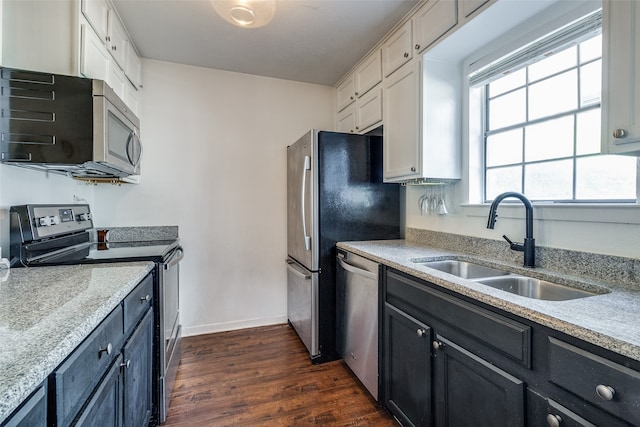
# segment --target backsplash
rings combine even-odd
[[[625,284],[640,289],[640,259],[613,256],[570,250],[536,246],[536,266],[561,273],[590,277],[594,279]],[[406,228],[406,240],[427,245],[518,264],[522,264],[523,254],[510,249],[508,244],[503,241],[414,228]]]
[[[174,240],[178,238],[178,226],[145,226],[143,227],[116,227],[104,228],[108,230],[106,241],[111,242],[151,241],[166,240]],[[96,235],[93,240],[97,240]]]

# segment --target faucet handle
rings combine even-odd
[[[524,245],[520,243],[516,243],[512,241],[505,235],[502,235],[503,239],[507,241],[509,243],[510,247],[511,250],[518,251],[524,251]]]

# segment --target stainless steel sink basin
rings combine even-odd
[[[542,300],[557,301],[572,300],[607,293],[604,289],[600,292],[594,292],[575,288],[539,279],[529,277],[465,261],[458,260],[424,261],[415,258],[414,263],[418,263],[430,268],[466,279],[504,291],[529,298]]]
[[[414,262],[423,264],[425,266],[466,279],[473,279],[491,277],[508,275],[509,273],[504,271],[492,268],[469,262],[456,260],[446,260],[442,261],[427,261],[429,262],[414,261]]]
[[[530,298],[542,300],[559,301],[569,300],[599,295],[599,293],[574,288],[538,279],[516,275],[508,275],[508,276],[479,279],[476,282],[498,289],[522,296]]]

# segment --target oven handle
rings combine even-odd
[[[184,257],[184,251],[182,246],[179,246],[179,247],[175,249],[167,260],[164,264],[164,269],[166,270],[175,265],[179,263]]]

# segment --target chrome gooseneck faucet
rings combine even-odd
[[[526,233],[524,243],[514,243],[505,235],[502,236],[509,244],[512,250],[524,252],[524,267],[535,267],[535,240],[533,237],[533,206],[527,197],[520,193],[514,192],[506,192],[497,196],[493,201],[490,207],[487,228],[494,229],[497,216],[497,208],[503,199],[511,197],[519,199],[524,204],[526,211]]]

